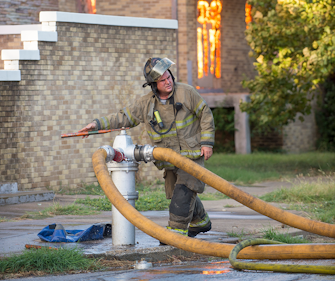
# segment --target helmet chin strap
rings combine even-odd
[[[150,84],[152,90],[154,94],[158,97],[159,97],[159,92],[158,91],[157,84],[158,83],[154,82]]]
[[[170,69],[168,69],[169,72],[172,78],[173,82],[174,84],[175,82],[175,78],[172,73]]]

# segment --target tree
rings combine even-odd
[[[334,0],[328,0],[249,0],[248,3],[252,5],[253,22],[249,24],[246,33],[246,39],[252,50],[249,55],[254,56],[256,60],[254,64],[258,73],[254,79],[243,81],[243,86],[249,89],[251,94],[251,101],[240,105],[242,111],[248,112],[252,121],[256,122],[261,128],[280,127],[287,124],[295,119],[297,112],[306,115],[311,114],[311,102],[321,83],[334,71],[335,61],[335,15]],[[298,118],[303,121],[303,115]]]
[[[319,138],[317,142],[317,149],[325,151],[335,151],[335,75],[331,75],[323,85],[324,89],[321,101],[318,108],[315,113],[316,121],[318,126],[319,134]]]

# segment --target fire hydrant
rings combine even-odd
[[[113,144],[113,148],[117,155],[113,158],[117,161],[112,161],[107,163],[108,171],[111,172],[112,180],[119,191],[128,202],[135,208],[135,200],[138,199],[138,193],[135,189],[135,175],[138,170],[138,163],[132,159],[127,158],[128,151],[133,151],[135,146],[132,141],[131,137],[127,134],[125,130],[122,130],[120,135],[116,136]],[[135,245],[135,226],[130,223],[113,205],[112,208],[112,245]]]

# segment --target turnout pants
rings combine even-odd
[[[207,214],[200,199],[197,195],[197,193],[203,193],[205,184],[199,180],[178,168],[173,169],[175,170],[165,170],[164,174],[165,184],[165,190],[167,199],[172,199],[169,208],[169,222],[168,224],[171,228],[187,230],[189,224],[195,225],[203,220]],[[192,161],[204,167],[204,157]]]

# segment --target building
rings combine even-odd
[[[101,136],[82,141],[70,139],[60,140],[60,134],[77,130],[95,116],[116,110],[147,91],[141,89],[143,64],[149,56],[167,56],[178,63],[173,69],[179,81],[190,84],[197,88],[211,107],[223,106],[235,108],[235,140],[237,153],[250,153],[250,135],[247,115],[239,111],[239,101],[247,99],[248,93],[241,86],[242,78],[254,76],[253,61],[248,55],[249,48],[243,36],[250,16],[245,0],[198,1],[194,0],[148,1],[113,1],[57,0],[13,1],[6,0],[0,2],[0,47],[3,51],[0,67],[20,74],[20,80],[0,82],[1,144],[0,182],[18,182],[20,189],[67,186],[74,187],[83,182],[95,182],[89,156],[100,146],[110,141],[111,136]],[[285,129],[287,133],[283,138],[283,149],[294,152],[310,149],[313,145],[313,119],[301,125],[295,124]],[[139,180],[150,181],[161,176],[151,165],[141,165]],[[131,131],[135,142],[143,144],[148,142],[140,127]],[[41,11],[60,11],[49,13],[45,12],[39,17]],[[7,49],[25,49],[11,52]],[[25,28],[34,32],[26,31],[20,34]]]

